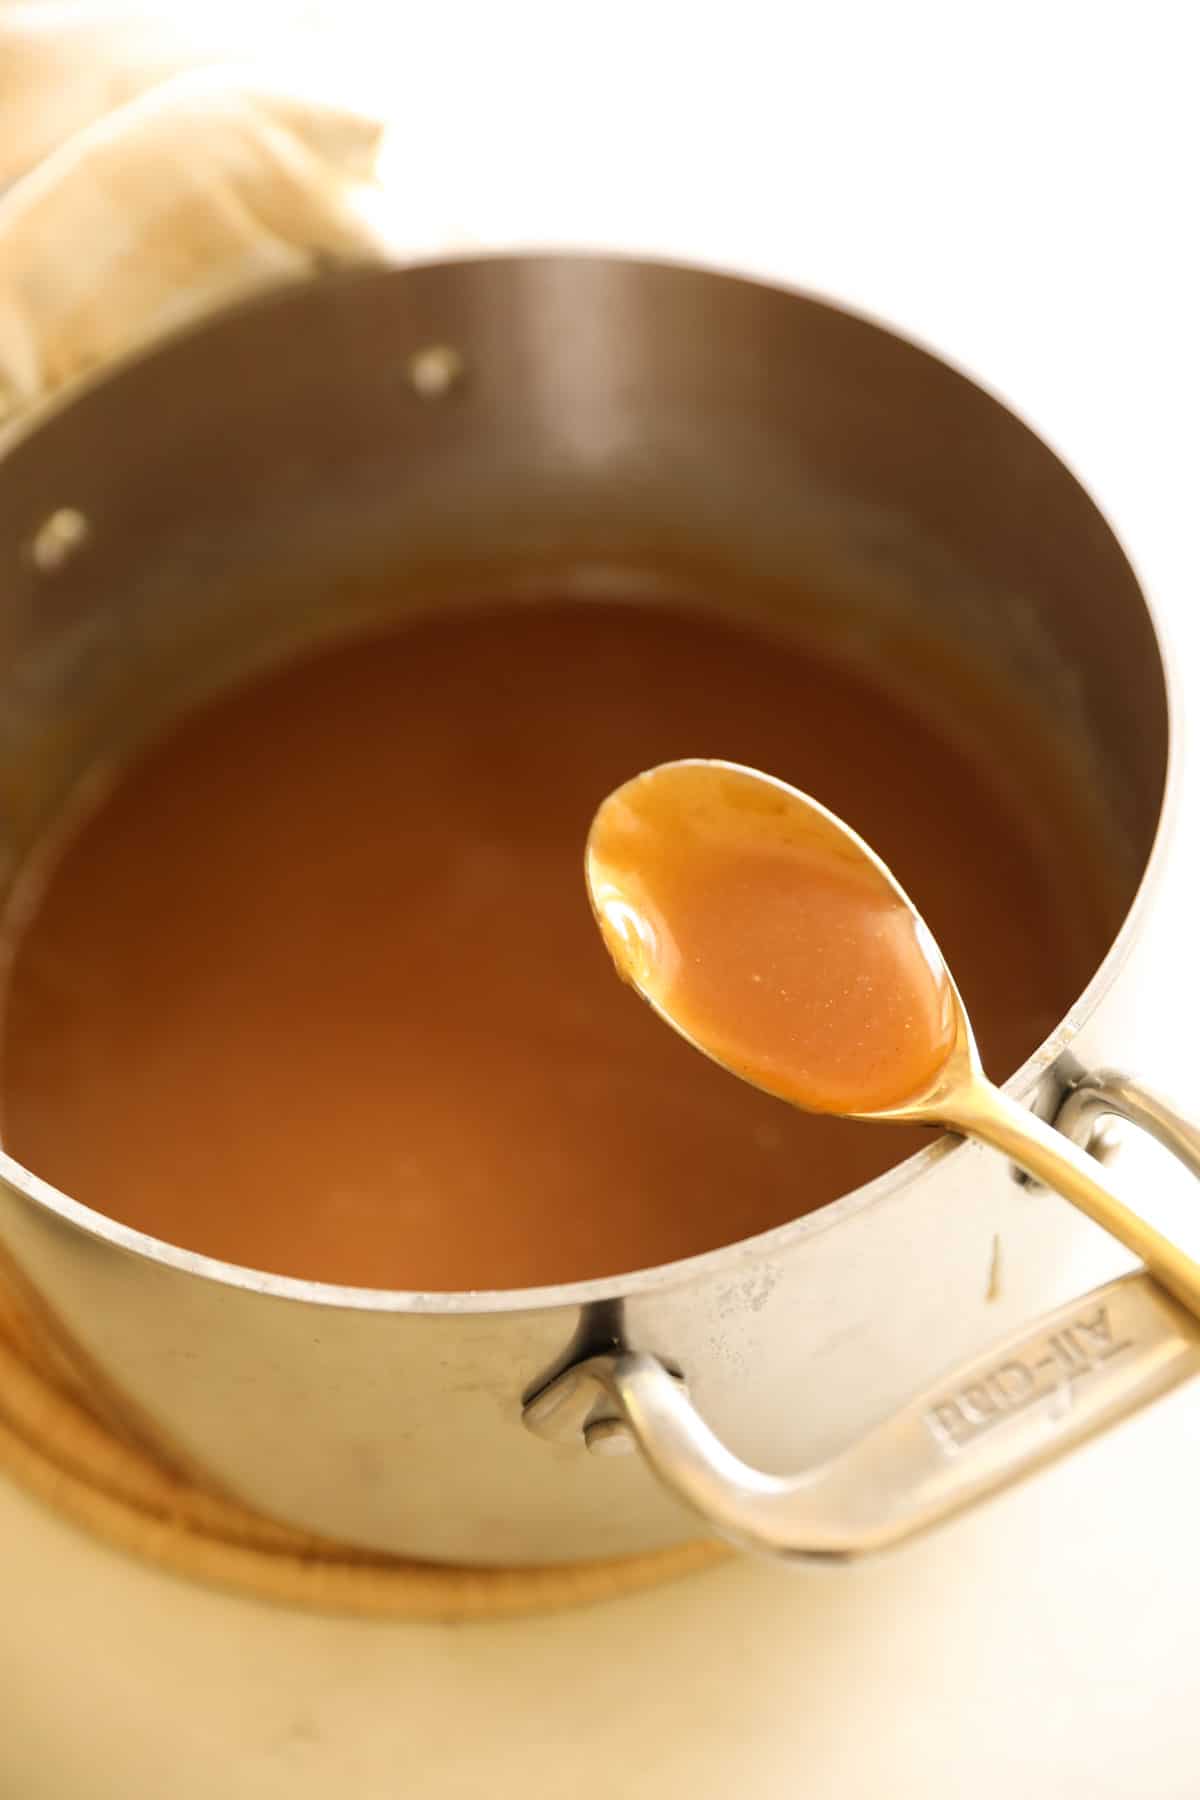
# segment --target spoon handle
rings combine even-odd
[[[948,1128],[980,1140],[1007,1154],[1018,1166],[1072,1203],[1142,1260],[1153,1276],[1189,1311],[1200,1318],[1200,1265],[1149,1223],[1119,1191],[1110,1174],[1066,1136],[1002,1092],[981,1076],[955,1093],[940,1114]]]

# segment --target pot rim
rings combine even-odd
[[[686,1286],[717,1273],[728,1275],[730,1264],[789,1252],[847,1219],[886,1203],[947,1156],[981,1153],[980,1146],[947,1135],[827,1205],[766,1231],[687,1258],[603,1277],[527,1288],[438,1292],[339,1285],[258,1270],[188,1250],[128,1226],[70,1197],[0,1150],[0,1181],[68,1226],[119,1251],[186,1275],[280,1300],[362,1312],[447,1316],[511,1314],[632,1299]],[[1132,575],[1155,641],[1166,714],[1166,754],[1163,787],[1154,837],[1133,899],[1109,950],[1064,1018],[1002,1087],[1018,1101],[1028,1098],[1094,1012],[1127,961],[1162,870],[1178,799],[1181,709],[1169,638],[1124,544],[1068,461],[1020,412],[952,358],[867,311],[794,284],[691,261],[601,251],[503,250],[470,255],[421,257],[387,272],[397,276],[414,267],[459,268],[481,263],[551,261],[620,262],[705,275],[809,301],[882,332],[961,377],[1047,447],[1096,512]],[[296,290],[284,289],[240,304],[163,337],[38,408],[0,446],[0,459],[94,388],[118,378],[131,363],[149,357],[235,313],[285,302]],[[361,270],[324,278],[347,285],[379,275],[380,270]]]

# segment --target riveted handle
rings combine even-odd
[[[705,1424],[679,1385],[657,1359],[640,1353],[598,1360],[595,1375],[625,1416],[642,1452],[661,1480],[718,1531],[740,1544],[786,1556],[852,1556],[898,1543],[1024,1476],[1200,1371],[1200,1326],[1146,1274],[1134,1274],[1100,1288],[954,1371],[840,1455],[794,1477],[769,1476],[737,1459]]]
[[[1083,1148],[1087,1148],[1100,1118],[1116,1116],[1146,1131],[1200,1179],[1200,1128],[1160,1093],[1130,1076],[1112,1069],[1102,1069],[1083,1076],[1065,1096],[1054,1121],[1056,1127]]]
[[[1022,1478],[1200,1372],[1200,1323],[1144,1271],[1111,1282],[1045,1316],[947,1375],[837,1457],[792,1476],[772,1476],[736,1458],[701,1418],[681,1381],[651,1354],[618,1352],[591,1358],[567,1370],[528,1403],[526,1421],[545,1436],[620,1417],[660,1481],[718,1532],[740,1544],[787,1557],[850,1557],[897,1543]],[[1080,1129],[1085,1110],[1113,1112],[1144,1125],[1200,1175],[1200,1135],[1180,1115],[1131,1080],[1109,1074],[1098,1077],[1078,1104]]]

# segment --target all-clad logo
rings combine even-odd
[[[927,1408],[923,1420],[940,1447],[958,1452],[1009,1417],[1055,1392],[1070,1395],[1072,1386],[1133,1345],[1133,1340],[1116,1338],[1107,1305],[1099,1305],[1093,1313],[1080,1316],[1032,1346],[1028,1352],[997,1364]]]

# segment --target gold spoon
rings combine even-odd
[[[988,1143],[1063,1196],[1123,1243],[1180,1302],[1200,1316],[1200,1267],[1139,1215],[1087,1153],[995,1087],[982,1068],[966,1009],[932,934],[883,861],[841,820],[802,792],[757,771],[717,760],[664,763],[622,786],[601,803],[589,833],[585,863],[591,905],[618,970],[665,1021],[699,1050],[743,1079],[805,1109],[865,1120],[941,1125]]]

